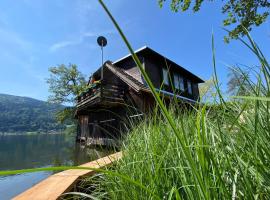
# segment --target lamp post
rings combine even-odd
[[[104,36],[100,36],[97,38],[97,42],[100,47],[101,47],[102,55],[102,60],[101,65],[102,63],[101,70],[101,80],[103,80],[103,63],[104,65],[103,60],[103,49],[107,44],[107,40]]]

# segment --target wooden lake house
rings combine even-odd
[[[128,122],[133,118],[137,118],[150,111],[155,106],[155,101],[139,69],[133,60],[131,55],[128,55],[114,62],[108,61],[92,75],[89,79],[87,90],[77,97],[77,107],[76,114],[79,124],[78,128],[77,139],[81,141],[85,141],[89,144],[109,145],[121,137],[121,133],[126,131]],[[204,82],[202,79],[148,47],[143,47],[135,52],[139,58],[145,70],[152,81],[156,89],[168,104],[172,98],[176,98],[183,103],[194,104],[199,101],[199,93],[198,84]]]

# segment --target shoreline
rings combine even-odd
[[[60,132],[52,131],[54,132],[29,132],[13,133],[1,133],[0,131],[0,136],[14,136],[27,135],[25,136],[30,135],[28,136],[37,135],[51,135],[66,134],[62,131],[58,131]]]

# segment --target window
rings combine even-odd
[[[174,85],[176,89],[178,89],[182,91],[184,91],[184,79],[178,74],[174,74]]]
[[[174,86],[176,89],[180,89],[179,77],[178,74],[174,74]]]
[[[169,85],[169,83],[168,70],[164,68],[162,69],[163,77],[163,82],[165,85]]]
[[[187,83],[188,89],[188,93],[191,94],[192,94],[192,85],[191,81],[188,80]]]
[[[180,88],[181,91],[184,91],[185,90],[184,83],[184,79],[180,76],[179,75]]]

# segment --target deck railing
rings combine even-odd
[[[102,83],[94,85],[77,97],[77,106],[79,107],[85,104],[88,104],[92,102],[96,102],[95,101],[98,97],[100,101],[113,102],[122,102],[124,97],[124,90],[121,86],[109,84],[105,84]]]

